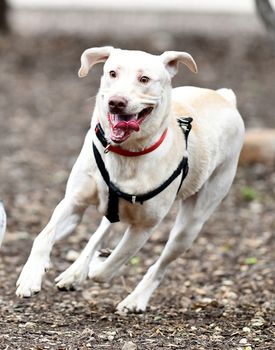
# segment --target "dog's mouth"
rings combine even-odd
[[[140,128],[141,123],[150,115],[154,107],[147,107],[143,109],[138,113],[134,114],[108,114],[108,118],[110,126],[110,137],[113,142],[118,143],[124,142],[130,136],[133,131],[138,132]]]

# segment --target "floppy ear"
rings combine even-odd
[[[197,73],[197,67],[196,63],[191,55],[185,52],[170,51],[166,51],[160,56],[163,62],[171,77],[175,76],[177,74],[178,68],[179,63],[182,63],[186,65],[193,73]]]
[[[82,54],[81,57],[81,66],[78,72],[78,77],[86,77],[89,71],[92,67],[94,65],[101,62],[105,62],[108,58],[110,54],[113,49],[114,48],[110,46],[106,46],[104,47],[98,47],[86,49]]]

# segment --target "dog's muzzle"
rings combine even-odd
[[[153,107],[147,107],[143,109],[138,113],[133,114],[129,114],[123,111],[122,112],[122,108],[113,107],[109,108],[110,112],[108,114],[108,119],[110,127],[111,132],[110,133],[110,137],[112,141],[116,143],[120,143],[126,140],[130,136],[132,132],[136,132],[140,131],[140,126],[141,124],[149,114],[151,114]]]

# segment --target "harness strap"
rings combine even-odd
[[[96,124],[95,132],[97,137],[101,143],[104,148],[106,148],[108,145],[108,143],[105,137],[105,134],[103,129],[100,123],[98,122],[97,126]]]
[[[108,205],[107,212],[105,216],[111,223],[119,221],[119,197],[133,204],[137,202],[143,204],[143,202],[150,199],[154,197],[160,193],[165,189],[182,173],[182,177],[177,193],[179,192],[183,182],[188,172],[188,158],[184,155],[181,161],[177,168],[168,179],[159,186],[151,191],[139,195],[129,194],[120,190],[110,179],[110,177],[100,153],[93,142],[93,151],[96,162],[99,170],[102,176],[104,181],[108,187],[109,191]],[[188,135],[191,129],[192,118],[184,118],[178,119],[179,124],[183,131],[184,132],[186,144],[187,144]],[[104,132],[100,125],[97,125],[96,128],[101,128],[102,132],[98,132],[96,133],[104,148],[105,141],[107,143],[106,138],[105,140]],[[99,135],[103,135],[103,137],[99,138]]]
[[[186,148],[187,150],[187,144],[189,132],[190,132],[192,128],[192,124],[193,118],[189,117],[182,117],[177,119],[179,125],[183,132],[185,136]]]

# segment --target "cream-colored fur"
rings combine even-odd
[[[89,276],[93,281],[102,282],[110,280],[123,264],[136,254],[163,219],[176,199],[179,204],[179,211],[167,243],[160,257],[148,271],[134,291],[116,307],[121,312],[144,311],[151,295],[160,282],[169,263],[190,247],[205,222],[228,192],[234,178],[240,151],[243,143],[244,131],[243,121],[236,108],[235,94],[230,90],[224,89],[216,91],[191,87],[171,88],[171,78],[176,74],[179,63],[184,63],[193,73],[197,70],[195,62],[188,53],[169,51],[157,56],[138,51],[129,51],[104,47],[85,50],[82,56],[79,76],[86,76],[93,65],[100,62],[105,62],[104,69],[90,130],[87,134],[82,150],[69,178],[65,196],[55,210],[49,223],[35,240],[30,256],[17,282],[17,296],[28,297],[40,290],[43,274],[49,264],[51,248],[56,240],[72,232],[80,221],[83,214],[88,205],[95,204],[101,214],[105,215],[108,199],[108,190],[97,167],[92,151],[92,141],[100,152],[111,179],[122,191],[134,194],[145,193],[155,188],[168,178],[177,167],[184,154],[188,154],[189,164],[189,172],[177,196],[177,190],[180,183],[180,176],[161,193],[142,204],[138,203],[133,204],[120,199],[119,204],[119,213],[121,220],[129,226],[120,242],[106,260],[95,263],[95,255],[103,240],[110,230],[111,224],[104,216],[98,229],[91,237],[87,245],[76,261],[56,279],[57,285],[60,289],[70,289],[80,284]],[[140,130],[127,133],[121,129],[112,135],[112,122],[107,120],[110,113],[110,100],[117,97],[127,102],[123,113],[134,116],[145,108],[152,107],[151,112],[140,125]],[[167,137],[155,151],[142,156],[129,158],[110,152],[106,154],[102,146],[95,135],[94,128],[99,120],[110,143],[116,143],[121,140],[120,147],[133,151],[137,151],[151,146],[168,127]],[[188,141],[188,150],[186,150],[184,136],[177,123],[177,117],[188,116],[193,117],[192,128]],[[140,79],[145,76],[150,79]]]

